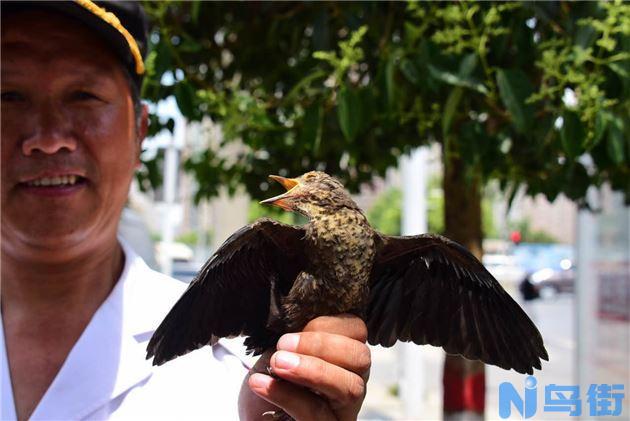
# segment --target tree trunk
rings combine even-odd
[[[471,251],[476,257],[481,258],[482,252],[482,227],[480,183],[478,177],[468,181],[465,179],[464,164],[458,157],[445,151],[443,155],[444,169],[443,189],[444,193],[445,236],[461,244]],[[471,361],[458,356],[446,355],[443,376],[443,410],[444,420],[455,419],[483,419],[485,405],[485,375],[484,364],[478,361]]]

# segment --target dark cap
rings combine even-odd
[[[140,87],[145,70],[143,60],[146,54],[147,46],[147,33],[148,25],[146,16],[140,3],[133,1],[105,1],[76,0],[72,1],[1,1],[3,18],[14,11],[38,8],[54,10],[80,21],[99,35],[119,58],[128,70],[137,86]]]

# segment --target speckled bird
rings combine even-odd
[[[260,202],[304,215],[310,221],[303,226],[294,226],[263,218],[234,232],[206,263],[153,335],[148,346],[148,356],[158,365],[224,337],[245,335],[247,350],[257,355],[275,346],[280,336],[289,332],[299,332],[314,317],[344,313],[355,313],[367,323],[369,343],[390,347],[398,340],[443,347],[446,352],[519,372],[533,374],[533,368],[541,369],[541,359],[549,360],[541,335],[531,320],[476,258],[462,246],[442,236],[431,234],[397,237],[380,234],[371,227],[363,213],[339,181],[322,172],[313,171],[296,178],[269,176],[287,189],[285,193]]]

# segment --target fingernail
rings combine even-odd
[[[275,366],[282,369],[292,369],[299,365],[300,360],[298,355],[294,354],[294,353],[282,351],[278,351],[275,355]]]
[[[296,351],[299,343],[300,337],[298,334],[284,334],[279,340],[277,344],[277,349],[289,351]]]
[[[273,379],[269,376],[259,373],[255,373],[251,375],[249,380],[250,386],[257,388],[264,388],[264,389],[268,388]]]

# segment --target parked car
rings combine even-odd
[[[199,270],[202,264],[200,263],[180,261],[174,261],[172,269],[172,277],[186,283],[190,283],[194,278]]]
[[[503,287],[509,290],[515,290],[518,285],[526,277],[526,271],[518,262],[514,256],[506,254],[485,254],[482,259],[482,262],[491,274],[501,283]]]
[[[555,296],[559,293],[573,293],[576,273],[575,267],[569,259],[563,259],[560,263],[560,268],[544,268],[534,272],[526,278],[523,282],[530,282],[537,295],[543,298],[550,298]]]
[[[194,256],[194,253],[192,248],[186,244],[179,242],[174,242],[168,243],[160,241],[156,245],[156,256],[158,261],[161,262],[165,256],[169,256],[174,262],[188,262],[192,260]]]

